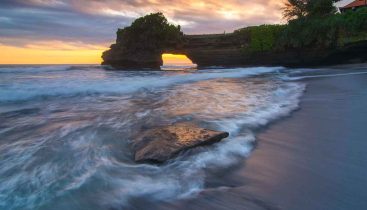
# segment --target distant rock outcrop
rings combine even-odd
[[[176,26],[168,23],[167,19],[163,15],[162,13],[155,13],[136,19],[130,26],[123,29],[118,29],[116,43],[110,46],[110,50],[105,51],[102,56],[103,60],[103,64],[105,64],[120,68],[155,68],[159,69],[163,62],[161,56],[165,49],[177,48],[182,42],[183,34],[181,31],[180,26]]]
[[[110,65],[116,69],[131,70],[137,70],[146,68],[155,69],[159,69],[163,65],[162,56],[163,53],[184,54],[194,63],[199,67],[218,66],[278,66],[299,67],[363,62],[367,62],[367,41],[361,41],[343,45],[342,47],[334,48],[315,48],[303,49],[261,50],[264,43],[259,43],[261,49],[253,52],[250,39],[255,39],[250,36],[252,27],[241,29],[233,33],[225,34],[191,35],[184,35],[181,31],[179,26],[175,26],[168,23],[166,18],[160,13],[145,16],[134,21],[131,26],[118,30],[116,43],[112,45],[110,49],[103,53],[103,65]],[[268,31],[264,31],[256,35],[258,36]],[[275,25],[273,28],[282,27]],[[270,26],[258,26],[265,28]]]
[[[135,153],[135,161],[140,162],[152,162],[161,163],[166,161],[178,154],[179,152],[195,147],[199,146],[208,145],[218,142],[230,135],[226,132],[223,132],[210,130],[198,127],[195,125],[187,123],[179,123],[179,124],[151,129],[144,132],[133,141],[133,146]]]

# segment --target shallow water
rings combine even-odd
[[[204,189],[207,170],[223,171],[247,157],[253,148],[255,137],[254,131],[277,119],[288,115],[298,107],[299,99],[307,86],[301,81],[287,79],[288,70],[279,67],[263,68],[210,69],[197,71],[163,72],[118,72],[106,70],[99,66],[0,66],[0,209],[107,209],[128,207],[131,200],[138,198],[153,200],[173,200],[194,196]],[[198,148],[184,153],[168,163],[158,166],[133,163],[130,141],[144,128],[187,121],[194,122],[207,128],[227,131],[231,134],[229,138],[213,146]]]

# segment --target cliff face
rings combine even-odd
[[[102,57],[104,61],[102,64],[109,65],[120,68],[160,68],[163,64],[161,55],[165,53],[184,54],[200,67],[220,65],[236,65],[242,58],[240,47],[241,47],[240,41],[236,37],[234,34],[215,34],[211,35],[183,35],[181,39],[175,43],[171,43],[166,47],[158,48],[154,50],[147,50],[143,47],[139,50],[124,50],[123,42],[120,42],[118,37],[116,44],[111,45],[110,50],[104,52]],[[149,41],[149,36],[145,38]]]
[[[233,34],[192,35],[183,35],[179,41],[175,43],[171,43],[166,47],[152,51],[143,49],[139,50],[135,50],[132,52],[127,52],[121,42],[117,41],[117,43],[111,46],[110,50],[104,52],[102,57],[104,61],[102,64],[106,65],[110,65],[117,68],[152,68],[159,69],[163,64],[161,55],[165,53],[184,54],[200,67],[213,66],[227,66],[242,65],[244,64],[243,60],[244,56],[241,50],[241,46],[243,47],[245,43],[241,43],[239,37],[232,33]]]
[[[334,49],[313,49],[278,51],[262,52],[250,52],[246,51],[249,43],[246,40],[234,33],[229,34],[195,35],[183,35],[182,39],[176,43],[171,43],[169,47],[158,49],[154,51],[146,51],[143,49],[129,53],[125,53],[122,49],[121,43],[112,45],[110,50],[106,51],[103,55],[104,60],[103,64],[110,65],[114,67],[122,69],[135,68],[148,68],[159,69],[163,63],[161,55],[165,53],[184,54],[200,67],[219,66],[279,66],[298,67],[350,63],[363,62],[367,62],[367,41],[363,41],[352,44],[346,45],[340,48]]]
[[[245,43],[241,43],[241,39],[233,33],[231,34],[224,34],[202,35],[186,35],[184,38],[185,41],[181,52],[185,54],[195,63],[200,67],[213,66],[222,66],[241,65],[243,61],[243,55],[241,52],[241,47]]]
[[[125,52],[122,47],[118,44],[113,44],[110,49],[104,52],[102,56],[103,60],[102,65],[109,65],[116,68],[125,69],[131,68],[132,69],[137,69],[148,68],[157,69],[164,64],[163,63],[160,50],[156,52],[152,51],[145,51],[143,50],[132,53]]]
[[[282,66],[297,67],[352,63],[367,61],[367,44],[366,11],[363,10],[343,15],[333,15],[323,18],[313,18],[290,21],[287,25],[265,25],[248,27],[239,29],[232,33],[226,34],[192,35],[186,35],[181,31],[181,27],[170,24],[162,13],[150,14],[135,20],[130,26],[118,30],[116,42],[109,50],[103,53],[103,63],[121,69],[141,69],[145,68],[160,69],[163,63],[162,58],[162,53],[185,54],[199,67],[218,66]]]
[[[190,59],[200,67],[217,66],[282,66],[295,67],[308,66],[327,65],[348,63],[367,62],[367,41],[362,41],[346,45],[342,47],[330,49],[311,49],[274,51],[254,52],[248,51],[249,43],[242,40],[246,40],[233,33],[231,34],[209,35],[193,35],[185,36],[186,41],[181,52],[186,54]]]

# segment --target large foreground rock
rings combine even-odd
[[[226,132],[215,131],[198,127],[196,125],[185,123],[181,123],[174,125],[168,126],[151,129],[144,132],[139,136],[135,139],[134,143],[135,157],[135,161],[140,162],[156,162],[161,163],[170,159],[176,155],[180,152],[194,147],[212,144],[220,141],[230,135]]]

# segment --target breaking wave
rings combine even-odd
[[[257,129],[283,116],[298,108],[299,100],[306,86],[301,82],[287,82],[279,79],[279,72],[284,68],[256,68],[214,69],[192,72],[116,72],[106,71],[96,66],[81,67],[59,66],[41,67],[10,67],[16,70],[11,72],[9,67],[0,67],[2,74],[0,81],[0,209],[107,209],[129,206],[134,198],[143,198],[153,200],[177,199],[190,196],[205,189],[205,174],[208,169],[222,170],[248,156],[251,152]],[[142,127],[169,124],[184,121],[191,121],[208,128],[230,132],[230,137],[215,145],[197,148],[183,153],[173,160],[159,166],[133,163],[130,141]]]

